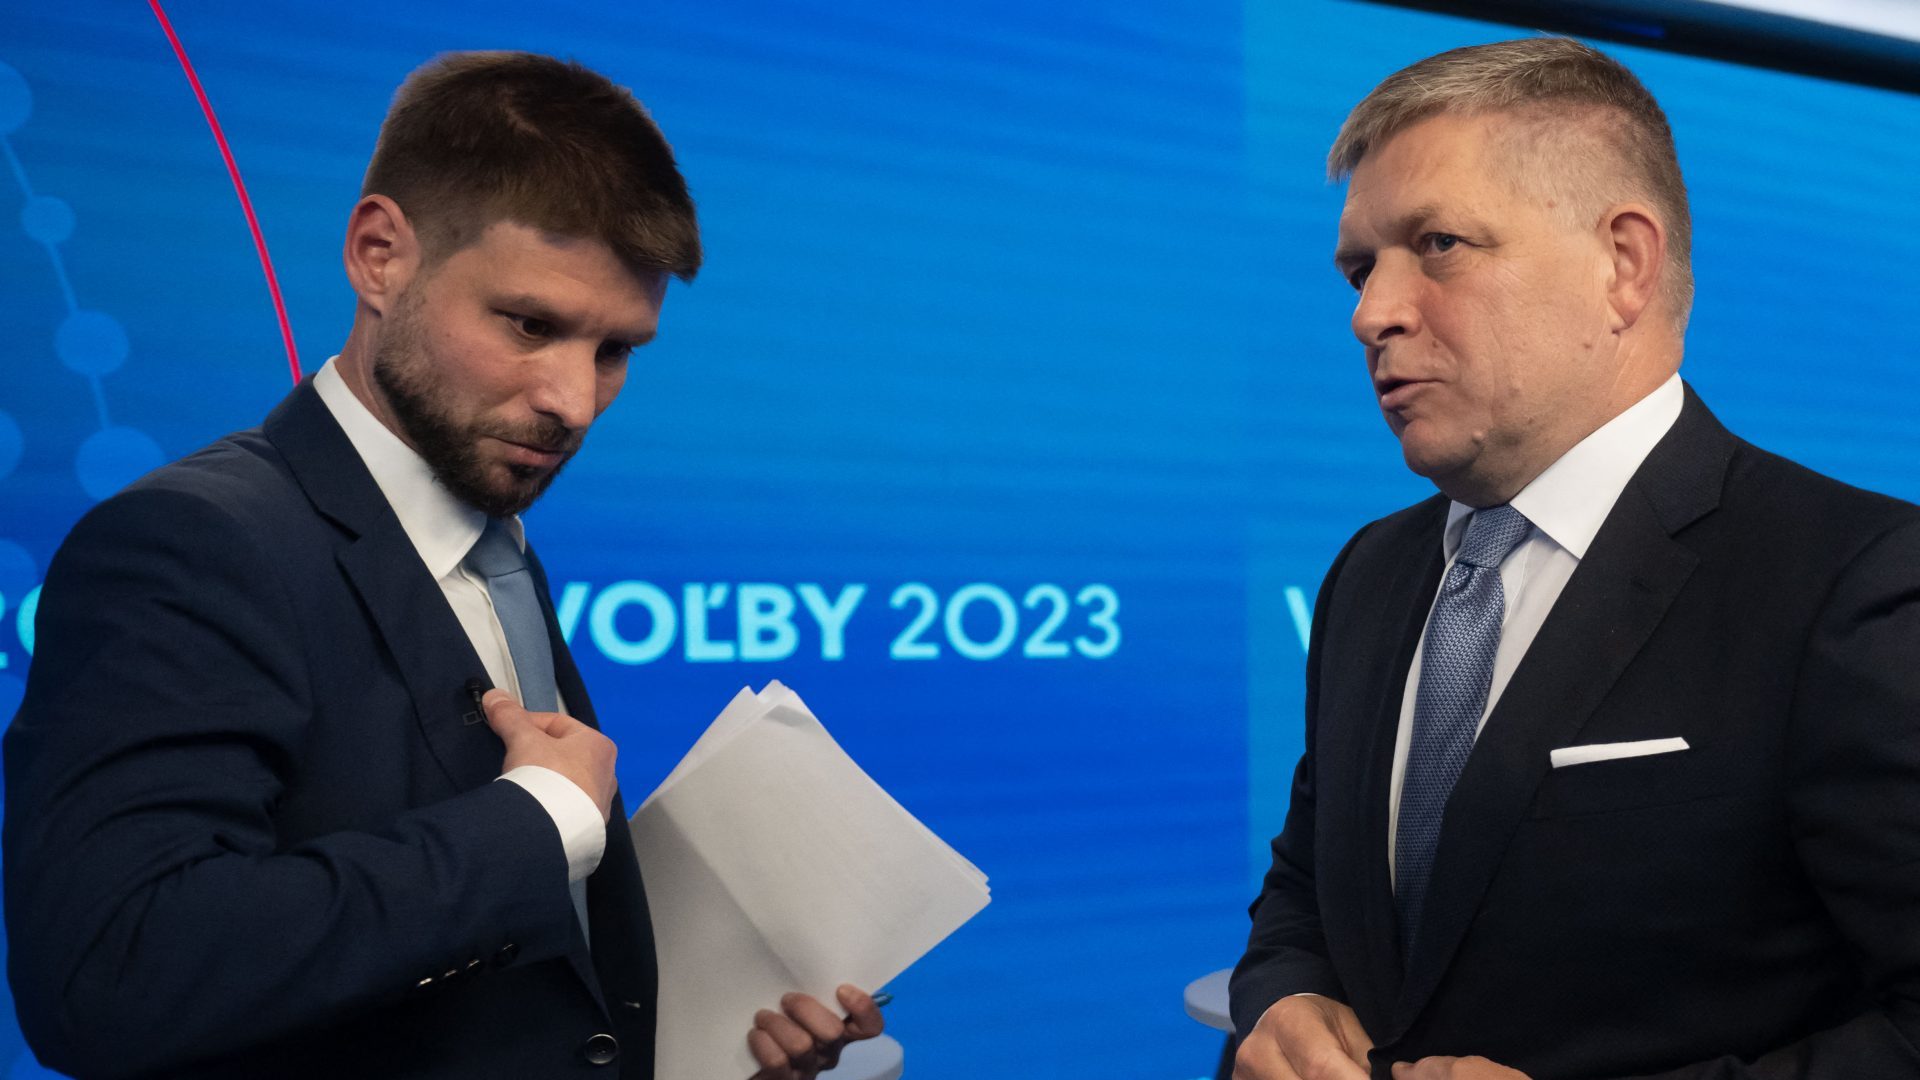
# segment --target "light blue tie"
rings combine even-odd
[[[1415,703],[1413,733],[1404,773],[1395,841],[1395,899],[1403,945],[1408,955],[1420,922],[1447,801],[1473,747],[1486,702],[1504,614],[1504,595],[1498,565],[1527,537],[1531,524],[1513,507],[1504,505],[1476,511],[1432,610],[1423,647],[1421,671]]]
[[[485,578],[492,602],[507,640],[524,707],[533,711],[557,711],[558,699],[551,647],[543,614],[526,560],[509,530],[499,521],[490,518],[481,536],[464,560],[466,566]]]

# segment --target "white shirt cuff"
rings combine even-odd
[[[596,804],[581,788],[558,772],[541,766],[523,765],[510,770],[498,779],[516,783],[535,797],[552,820],[559,834],[568,862],[569,883],[583,881],[596,869],[604,853],[606,838],[606,824]]]

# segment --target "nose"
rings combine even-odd
[[[597,415],[598,369],[592,348],[550,350],[537,375],[528,397],[531,407],[537,412],[558,421],[573,431],[585,431]]]
[[[1420,316],[1417,304],[1418,275],[1416,271],[1395,266],[1384,257],[1368,273],[1352,316],[1351,325],[1356,338],[1369,349],[1381,348],[1393,337],[1418,333]]]

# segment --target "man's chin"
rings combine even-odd
[[[516,478],[512,483],[495,485],[490,492],[493,504],[503,512],[493,515],[503,517],[521,513],[528,509],[543,495],[553,479],[553,473],[539,473],[533,477],[525,479]]]
[[[1409,471],[1428,480],[1439,490],[1457,500],[1479,506],[1486,495],[1484,482],[1477,474],[1476,467],[1482,464],[1477,454],[1463,451],[1458,447],[1441,447],[1402,437],[1403,458]]]
[[[557,470],[539,470],[523,466],[495,463],[480,474],[455,475],[441,474],[442,484],[461,501],[494,518],[506,518],[524,512],[543,494],[557,474]]]
[[[1443,445],[1422,437],[1424,433],[1418,430],[1419,425],[1410,425],[1399,433],[1404,462],[1409,470],[1417,475],[1433,480],[1457,473],[1471,465],[1472,455],[1461,452],[1459,447]]]

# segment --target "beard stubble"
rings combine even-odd
[[[525,511],[545,492],[579,448],[583,435],[549,417],[519,426],[481,419],[465,420],[456,415],[446,377],[427,353],[418,315],[422,304],[417,284],[408,288],[398,299],[372,358],[372,375],[407,439],[428,465],[436,479],[454,496],[494,518],[506,518]],[[491,437],[536,447],[557,449],[564,455],[558,465],[544,472],[530,466],[505,464],[508,480],[502,481],[480,450],[481,439]]]

